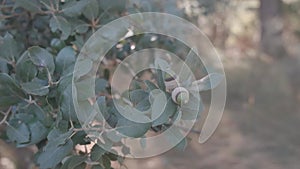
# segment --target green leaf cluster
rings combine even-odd
[[[34,145],[39,149],[35,156],[35,162],[41,169],[56,168],[83,168],[87,166],[93,169],[112,169],[111,162],[116,161],[122,164],[125,158],[115,155],[114,145],[120,147],[123,156],[130,154],[130,148],[125,146],[122,141],[125,137],[140,138],[145,138],[148,132],[162,132],[168,130],[170,126],[178,120],[192,120],[198,117],[199,112],[203,110],[200,97],[191,96],[191,101],[184,106],[180,107],[172,101],[170,92],[166,90],[165,81],[165,73],[169,71],[170,67],[169,63],[161,58],[153,61],[156,68],[150,79],[143,81],[136,81],[129,90],[123,93],[116,103],[112,101],[112,89],[110,85],[111,74],[115,67],[101,65],[95,77],[84,77],[77,85],[79,100],[83,106],[83,111],[91,116],[81,118],[75,111],[72,95],[72,81],[74,68],[77,57],[81,49],[90,36],[102,26],[115,19],[130,13],[156,11],[157,9],[183,17],[184,11],[176,7],[176,1],[153,2],[132,0],[128,1],[120,0],[67,0],[63,1],[41,0],[6,0],[1,3],[0,18],[0,110],[4,117],[5,133],[1,133],[0,137],[20,147]],[[190,49],[180,41],[162,35],[146,34],[123,39],[110,50],[104,58],[110,63],[114,63],[141,49],[155,47],[168,50],[175,53],[187,53]],[[184,85],[191,90],[208,90],[217,86],[223,78],[217,74],[212,74],[194,83],[189,82]],[[91,71],[94,64],[92,60],[83,60],[78,62],[84,67],[77,74],[84,75]],[[171,131],[169,140],[172,144],[182,136],[176,131]],[[94,108],[91,104],[97,103],[103,115],[94,114]],[[88,137],[87,134],[101,134],[104,140],[99,140]],[[91,151],[78,151],[77,146],[92,146]],[[186,147],[187,139],[182,139],[177,147],[182,150]],[[108,38],[116,36],[113,31],[107,34]],[[90,127],[95,131],[85,132],[85,127]],[[145,139],[141,139],[141,145],[146,146]],[[103,123],[108,124],[110,128],[105,128]],[[88,88],[93,84],[95,85],[95,89]],[[123,118],[124,113],[129,118]],[[95,97],[91,97],[94,93]]]

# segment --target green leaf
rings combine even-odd
[[[30,141],[30,132],[28,126],[24,123],[23,122],[19,123],[19,120],[15,119],[17,120],[11,120],[7,126],[6,132],[8,137],[11,141],[14,141],[18,144],[26,143]]]
[[[91,21],[92,21],[97,18],[99,17],[99,13],[100,9],[99,8],[99,4],[98,0],[90,0],[87,6],[84,8],[83,13],[84,16]]]
[[[58,53],[58,54],[55,60],[56,68],[56,72],[62,73],[63,72],[72,65],[74,65],[74,64],[76,60],[76,53],[74,49],[72,47],[68,46],[64,48]]]
[[[77,167],[83,163],[84,163],[87,158],[86,156],[72,156],[68,159],[69,163],[68,161],[68,167],[66,168],[71,169],[75,169],[73,168]]]
[[[89,29],[90,25],[87,23],[81,20],[75,19],[73,20],[68,21],[70,22],[72,26],[72,30],[73,34],[71,35],[75,35],[75,33],[82,34],[88,33],[87,32]]]
[[[165,91],[166,88],[165,83],[164,76],[165,72],[169,69],[169,64],[164,60],[160,58],[156,58],[155,61],[155,66],[157,70],[157,81],[158,85],[161,90]]]
[[[28,145],[36,144],[38,143],[47,137],[48,131],[48,130],[40,121],[36,121],[34,122],[29,124],[29,128],[31,135],[30,139],[30,143]]]
[[[89,59],[85,59],[80,61],[79,61],[75,64],[77,64],[76,67],[78,68],[74,74],[76,74],[77,77],[80,77],[89,73],[92,69],[93,65],[93,61]]]
[[[144,149],[146,148],[147,144],[147,139],[145,137],[141,137],[139,142],[141,147]]]
[[[173,116],[176,112],[178,107],[172,100],[171,96],[169,96],[168,95],[166,103],[165,101],[164,103],[165,105],[164,109],[160,110],[156,110],[154,103],[153,104],[154,109],[152,109],[152,114],[156,114],[158,112],[164,111],[163,112],[158,118],[153,121],[152,125],[153,127],[161,125],[168,122],[171,116]],[[154,115],[157,116],[159,115]]]
[[[69,169],[68,166],[71,160],[70,160],[72,156],[69,156],[65,157],[62,161],[62,165],[61,166],[57,165],[55,169]]]
[[[43,0],[39,0],[39,1],[43,6],[47,8],[47,10],[49,10],[53,9],[53,5],[55,7],[59,5],[60,1],[55,1]]]
[[[100,165],[96,165],[92,166],[92,168],[90,169],[105,169]]]
[[[65,47],[66,46],[65,42],[59,39],[55,38],[53,38],[50,43],[51,47],[52,47],[56,50],[58,51]]]
[[[36,115],[35,116],[36,118],[44,124],[49,125],[50,118],[51,118],[39,105],[35,104],[28,104],[30,105],[23,106],[17,109],[21,112],[27,116],[28,116],[28,114]]]
[[[83,100],[87,100],[89,98],[93,97],[95,93],[95,89],[90,86],[92,86],[96,85],[95,84],[95,78],[87,78],[89,79],[85,79],[79,82],[76,82],[75,84],[77,92],[77,98],[79,101]]]
[[[41,5],[39,1],[37,0],[16,0],[15,3],[15,4],[14,8],[21,7],[31,12],[37,12],[41,11]]]
[[[182,120],[182,112],[179,108],[179,110],[177,110],[175,114],[171,117],[171,121],[173,124],[177,124],[181,121],[179,120]]]
[[[103,113],[104,117],[107,115],[108,115],[107,112],[108,111],[107,108],[106,101],[104,96],[101,96],[97,98],[97,103],[99,107],[99,109],[102,115]]]
[[[53,146],[48,147],[46,146],[44,150],[39,154],[37,158],[37,162],[39,165],[41,169],[44,169],[53,168],[57,165],[71,152],[73,148],[73,144],[72,140],[69,140],[64,144]]]
[[[142,89],[139,89],[131,91],[130,90],[129,95],[130,101],[134,104],[136,104],[145,98],[148,98],[149,97],[149,93],[145,91]]]
[[[80,144],[81,145],[89,144],[89,140],[85,139],[87,135],[85,131],[81,131],[77,132],[72,138],[72,142],[73,140],[74,145]]]
[[[160,69],[157,69],[157,81],[158,85],[161,90],[165,91],[166,87],[164,82],[163,73]]]
[[[132,107],[127,105],[123,106],[122,105],[118,105],[118,110],[122,112],[122,115],[120,116],[125,116],[127,118],[136,122],[149,123],[151,122],[150,118],[146,115],[148,112],[142,112]]]
[[[85,163],[81,163],[81,164],[75,167],[74,169],[82,169],[87,167],[87,164]]]
[[[177,146],[177,148],[181,148],[181,150],[184,150],[186,146],[185,141],[186,141],[185,138],[181,132],[181,131],[182,130],[177,127],[172,127],[170,128],[164,132],[164,135],[168,141],[172,146]]]
[[[8,33],[3,37],[0,36],[0,61],[1,59],[3,60],[7,62],[7,63],[11,63],[16,61],[19,56],[22,49],[20,46],[20,44],[16,42],[11,34]]]
[[[69,121],[65,120],[57,120],[56,123],[57,125],[56,126],[59,130],[63,132],[67,132],[69,128]]]
[[[201,79],[197,81],[193,82],[192,87],[191,85],[190,90],[197,91],[204,91],[216,88],[221,82],[223,79],[224,81],[224,76],[221,74],[216,73],[212,73],[208,75]]]
[[[167,100],[166,95],[162,92],[160,92],[156,94],[153,93],[152,95],[154,100],[152,104],[151,115],[151,119],[154,120],[155,120],[160,117],[163,113],[166,107]],[[156,125],[154,122],[152,125]],[[165,123],[164,121],[163,123]]]
[[[122,137],[121,135],[116,132],[117,131],[111,130],[113,131],[108,131],[106,134],[107,138],[116,143],[121,141]]]
[[[109,84],[107,80],[103,79],[101,79],[97,78],[95,82],[95,93],[98,94],[102,92],[105,92],[107,87],[109,86]]]
[[[101,142],[97,144],[101,144],[101,147],[105,150],[106,150],[107,153],[107,150],[112,150],[112,148],[114,144],[112,141],[110,141],[106,136],[105,138],[105,134],[103,138],[104,143]]]
[[[85,39],[84,36],[80,35],[75,35],[75,38],[73,42],[72,40],[72,44],[75,45],[78,50],[81,50],[85,43]]]
[[[84,1],[71,0],[67,1],[65,5],[61,8],[63,8],[62,11],[66,16],[73,17],[78,16],[82,13],[83,9],[89,2],[90,1]]]
[[[203,104],[200,96],[197,96],[197,97],[193,94],[191,94],[190,97],[189,102],[187,104],[183,104],[181,107],[182,113],[182,117],[180,117],[184,120],[194,120],[199,118],[200,117],[200,113],[203,112],[204,108],[204,106]]]
[[[99,115],[99,113],[94,109],[95,107],[90,104],[90,101],[86,100],[82,100],[84,101],[78,101],[78,112],[76,112],[76,114],[78,118],[79,121],[83,123],[82,125],[83,127],[87,127],[86,125],[92,124],[90,123],[96,120],[94,119],[98,119]]]
[[[7,62],[0,60],[0,73],[9,73],[9,69],[8,68]]]
[[[146,111],[150,109],[151,108],[151,104],[148,97],[145,98],[141,100],[136,104],[135,108],[140,111]]]
[[[169,63],[165,60],[161,58],[156,58],[155,61],[155,66],[156,68],[161,70],[164,71],[164,72],[169,70],[170,68],[170,67]]]
[[[66,40],[71,34],[72,29],[71,25],[64,17],[60,16],[53,16],[50,20],[49,26],[50,26],[52,32],[56,32],[57,30],[61,31],[62,35],[61,36],[61,40]]]
[[[111,169],[111,162],[108,156],[102,156],[102,163],[105,169]]]
[[[118,159],[118,154],[117,156],[118,153],[114,150],[112,149],[111,151],[105,154],[105,156],[106,156],[112,161],[117,161]]]
[[[61,97],[59,103],[60,101],[60,109],[62,113],[65,120],[68,120],[77,121],[77,118],[76,113],[74,107],[72,96],[72,87],[70,84],[64,91]]]
[[[116,11],[120,12],[124,10],[125,10],[126,5],[126,1],[122,0],[113,0],[109,1],[105,0],[100,0],[100,4],[99,6],[104,10],[112,11]]]
[[[49,133],[47,137],[48,141],[51,142],[56,145],[60,145],[65,143],[67,139],[71,136],[72,132],[70,131],[66,132],[62,132],[62,131],[56,128],[53,128]],[[48,145],[49,147],[49,144]]]
[[[72,93],[71,84],[72,84],[72,79],[73,75],[72,74],[69,74],[62,76],[59,81],[59,84],[57,90],[59,94],[59,97],[62,96],[62,95],[65,91],[66,89],[70,89],[71,91],[70,93]],[[60,103],[60,99],[58,102]]]
[[[94,161],[99,161],[101,158],[106,152],[106,150],[105,150],[98,145],[96,143],[91,150],[91,160]]]
[[[124,145],[124,147],[123,145],[121,152],[122,150],[123,155],[127,155],[130,154],[130,148]]]
[[[24,82],[29,82],[37,76],[38,71],[36,67],[33,63],[30,58],[30,55],[28,51],[27,51],[23,53],[23,54],[18,61],[16,65],[16,78],[21,81]]]
[[[34,120],[34,116],[31,114],[20,113],[22,112],[18,113],[14,115],[12,121],[15,122],[21,123],[22,122],[26,124],[26,125]]]
[[[158,89],[158,88],[155,84],[148,80],[146,80],[145,83],[147,87],[150,91],[153,90]]]
[[[184,83],[186,83],[191,76],[194,76],[191,73],[197,69],[199,69],[199,65],[202,63],[199,63],[198,50],[197,52],[196,48],[191,48],[189,52],[185,59],[185,60],[182,65],[179,74],[178,72],[178,77],[179,77],[181,82]]]
[[[28,49],[29,55],[29,56],[32,61],[36,66],[41,67],[47,68],[50,73],[53,74],[54,70],[55,70],[55,66],[54,61],[52,54],[51,54],[46,50],[37,46],[35,46]]]
[[[120,118],[117,124],[116,130],[122,134],[129,137],[138,138],[144,136],[145,133],[150,129],[151,125],[151,123],[137,123],[124,118]]]
[[[25,94],[22,90],[10,76],[6,74],[2,73],[0,73],[0,94],[1,92],[0,99],[0,107],[7,107],[18,103],[24,99],[26,95]]]
[[[48,94],[49,92],[49,86],[47,81],[41,80],[36,78],[34,79],[33,80],[33,81],[21,84],[23,90],[29,94],[40,96],[44,96]]]
[[[135,79],[134,78],[131,82],[129,89],[133,91],[134,90],[142,89],[141,88],[141,82],[140,82]]]
[[[47,135],[48,142],[46,146],[43,149],[38,155],[37,158],[37,162],[40,166],[41,169],[44,169],[53,168],[58,164],[71,152],[73,148],[73,144],[72,140],[69,139],[73,131],[69,131],[65,133],[63,133],[59,130],[55,128]]]

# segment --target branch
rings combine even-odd
[[[93,128],[76,128],[70,129],[75,132],[86,131],[103,131],[103,129],[101,128],[97,128],[91,127]]]
[[[190,132],[196,134],[201,134],[201,131],[196,130],[192,128],[190,129],[187,128],[179,125],[174,125],[177,127],[187,132]]]
[[[1,125],[6,122],[7,119],[12,109],[12,107],[8,107],[10,108],[5,112],[7,113],[1,112],[4,114],[4,118],[0,121],[0,125]]]

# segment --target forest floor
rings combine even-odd
[[[292,61],[282,61],[270,64],[255,60],[250,61],[242,62],[231,65],[225,65],[226,69],[228,88],[227,103],[222,120],[218,128],[212,137],[205,144],[199,144],[197,141],[199,136],[194,134],[190,134],[191,140],[185,152],[180,152],[172,150],[162,155],[148,159],[127,159],[126,164],[129,169],[137,169],[141,168],[154,169],[185,169],[187,168],[196,169],[282,169],[286,168],[291,169],[298,169],[300,165],[299,157],[300,155],[300,133],[298,129],[300,128],[300,107],[299,92],[300,86],[298,82],[293,82],[297,77],[291,77],[290,73],[295,73],[300,71],[299,66],[292,66]],[[195,129],[201,129],[201,122],[195,126]],[[292,71],[289,70],[293,67]]]

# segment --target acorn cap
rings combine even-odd
[[[165,74],[165,78],[164,82],[167,90],[170,91],[176,88],[177,86],[178,88],[178,83],[177,79],[178,80],[176,75],[171,75],[167,73]]]
[[[171,75],[168,73],[166,73],[165,76],[165,81],[168,82],[176,79],[178,77],[175,75]]]

